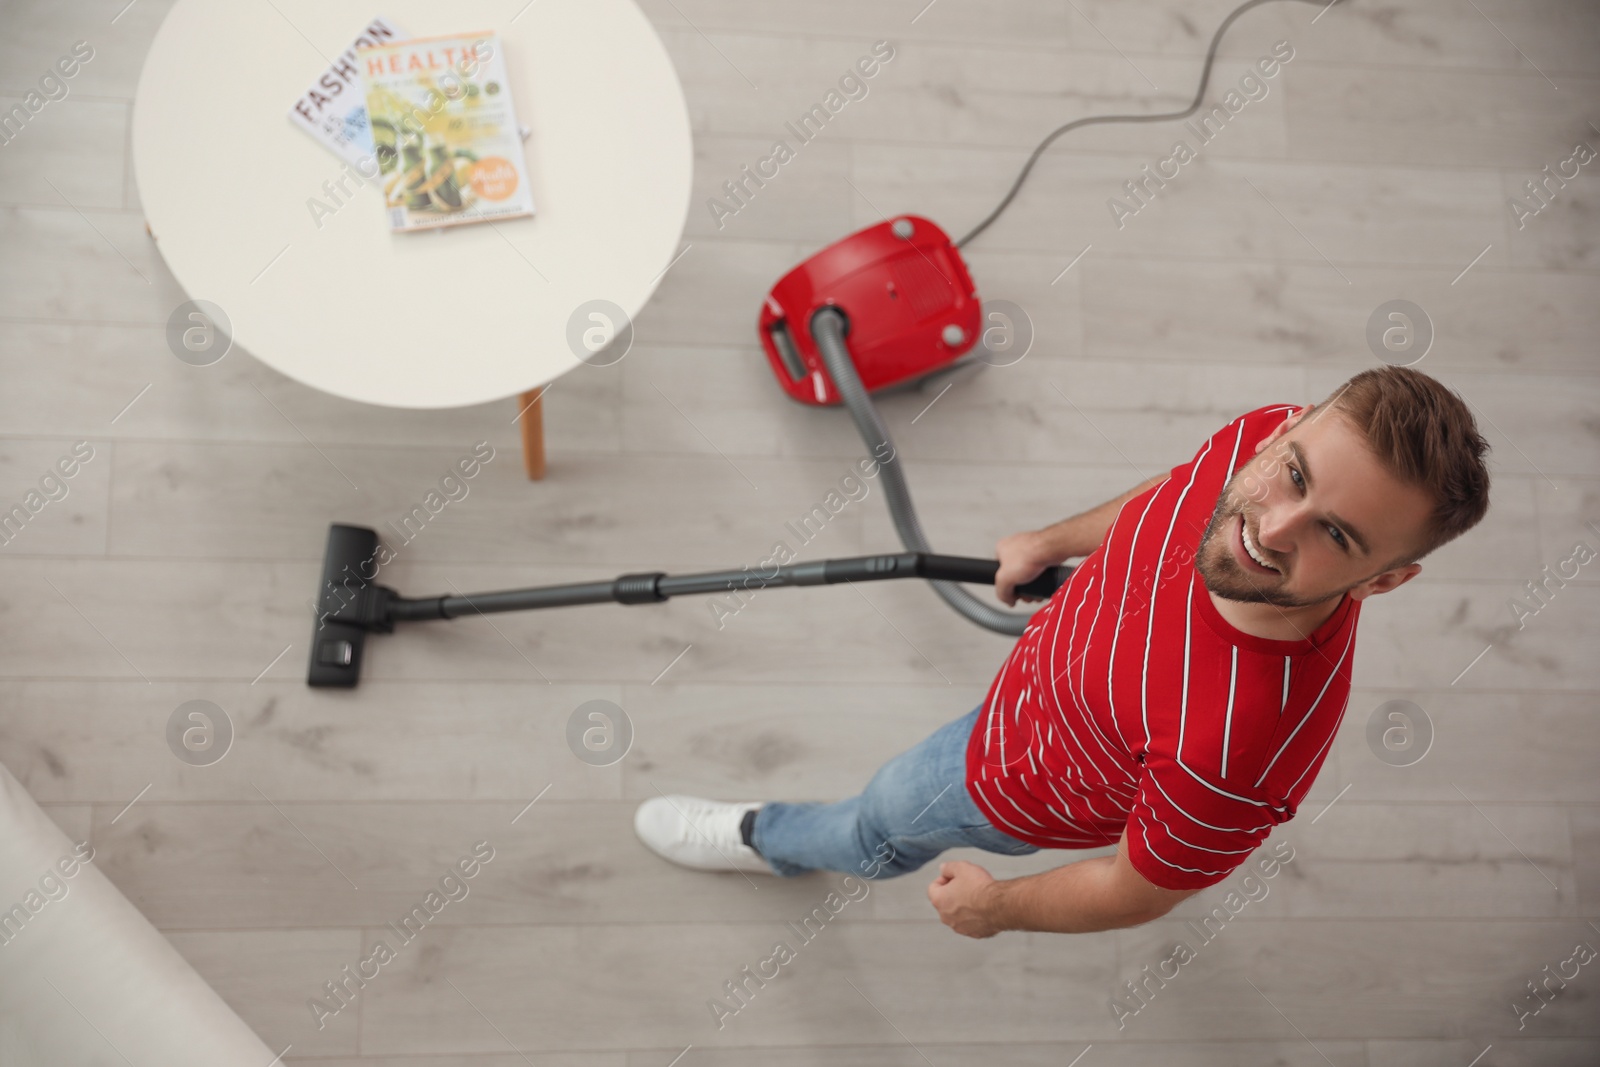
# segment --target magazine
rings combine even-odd
[[[366,86],[366,103],[391,230],[398,232],[532,215],[535,208],[498,34],[484,33],[406,40],[362,49],[359,74]]]
[[[376,172],[373,165],[374,147],[367,116],[366,97],[356,55],[357,51],[410,38],[391,20],[375,16],[350,46],[296,102],[289,113],[290,119],[324,144],[358,171],[372,178]]]

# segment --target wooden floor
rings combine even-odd
[[[863,451],[844,413],[804,409],[779,395],[753,337],[761,294],[790,264],[885,213],[919,212],[960,233],[987,213],[1041,134],[1080,114],[1175,109],[1191,94],[1206,40],[1233,0],[819,3],[645,0],[682,78],[695,130],[695,187],[682,256],[642,315],[627,359],[562,377],[548,394],[548,480],[524,480],[512,401],[440,413],[365,408],[305,389],[238,352],[203,370],[172,358],[162,328],[184,295],[146,236],[127,149],[130,101],[164,2],[18,0],[0,15],[0,89],[15,100],[73,40],[90,39],[97,56],[0,159],[0,505],[16,502],[80,439],[94,457],[0,556],[0,757],[70,834],[90,836],[109,876],[286,1061],[331,1067],[812,1065],[1523,1067],[1600,1062],[1600,962],[1583,967],[1535,1016],[1528,986],[1600,939],[1600,564],[1586,566],[1531,616],[1512,611],[1527,582],[1600,541],[1600,189],[1592,162],[1519,227],[1507,200],[1584,142],[1600,151],[1600,14],[1589,0],[1369,0],[1269,5],[1240,19],[1216,68],[1219,93],[1282,39],[1295,56],[1197,157],[1119,229],[1107,201],[1172,149],[1174,126],[1091,128],[1057,142],[1006,216],[968,250],[981,293],[1023,307],[1037,336],[1026,359],[883,400],[932,539],[942,551],[987,555],[1002,535],[1055,521],[1184,460],[1222,422],[1263,402],[1315,400],[1375,360],[1364,333],[1377,306],[1403,297],[1426,309],[1437,335],[1420,365],[1472,401],[1494,446],[1494,509],[1480,529],[1429,559],[1418,581],[1367,606],[1345,727],[1300,817],[1280,830],[1296,858],[1208,944],[1187,925],[1220,905],[1235,878],[1140,929],[1070,937],[1014,933],[972,942],[936,922],[923,873],[877,884],[718,1030],[706,1005],[837,885],[837,874],[781,882],[695,874],[662,863],[632,837],[631,811],[659,789],[731,798],[836,798],[856,791],[880,763],[976,705],[1009,648],[914,585],[762,592],[719,629],[705,600],[419,626],[376,642],[359,691],[310,692],[303,683],[310,597],[329,520],[379,525],[408,511],[477,440],[498,450],[470,490],[401,549],[385,580],[412,594],[758,563]],[[470,887],[320,1030],[308,1003],[481,840],[495,850]],[[708,204],[884,38],[894,58],[738,212],[718,218]],[[593,698],[620,703],[637,733],[625,761],[595,769],[567,750],[568,716]],[[167,720],[190,699],[225,708],[236,737],[220,763],[192,768],[168,751]],[[804,559],[898,547],[876,486],[805,546]],[[1368,720],[1394,698],[1421,706],[1434,730],[1422,762],[1393,768],[1368,748]],[[1197,956],[1139,1003],[1125,985],[1155,971],[1181,938]],[[1078,858],[1048,853],[989,867],[1010,876]]]

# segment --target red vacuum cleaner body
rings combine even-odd
[[[848,321],[847,344],[864,386],[871,391],[923,375],[960,357],[976,343],[981,325],[980,302],[965,263],[949,237],[936,224],[919,216],[899,216],[848,236],[807,259],[778,281],[765,300],[759,319],[759,336],[779,384],[794,401],[819,406],[841,403],[810,331],[811,317],[823,306],[839,307]]]

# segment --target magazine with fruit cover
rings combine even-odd
[[[366,84],[368,110],[391,231],[400,232],[532,215],[534,206],[499,35],[489,32],[415,39],[362,50],[361,75]]]
[[[317,139],[352,166],[370,176],[374,173],[374,147],[367,115],[365,90],[356,51],[408,39],[409,35],[391,20],[379,16],[371,19],[358,37],[296,102],[289,113],[290,120]]]

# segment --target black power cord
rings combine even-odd
[[[1092,125],[1120,123],[1143,123],[1181,120],[1197,112],[1204,98],[1220,41],[1231,24],[1248,10],[1277,0],[1248,0],[1227,15],[1216,30],[1206,53],[1200,83],[1193,102],[1185,109],[1169,113],[1092,116],[1068,122],[1048,134],[1032,152],[1009,190],[996,208],[973,229],[955,243],[959,249],[987,229],[1005,211],[1017,194],[1040,156],[1056,139],[1077,128]],[[1309,3],[1322,3],[1324,0],[1298,0]]]

